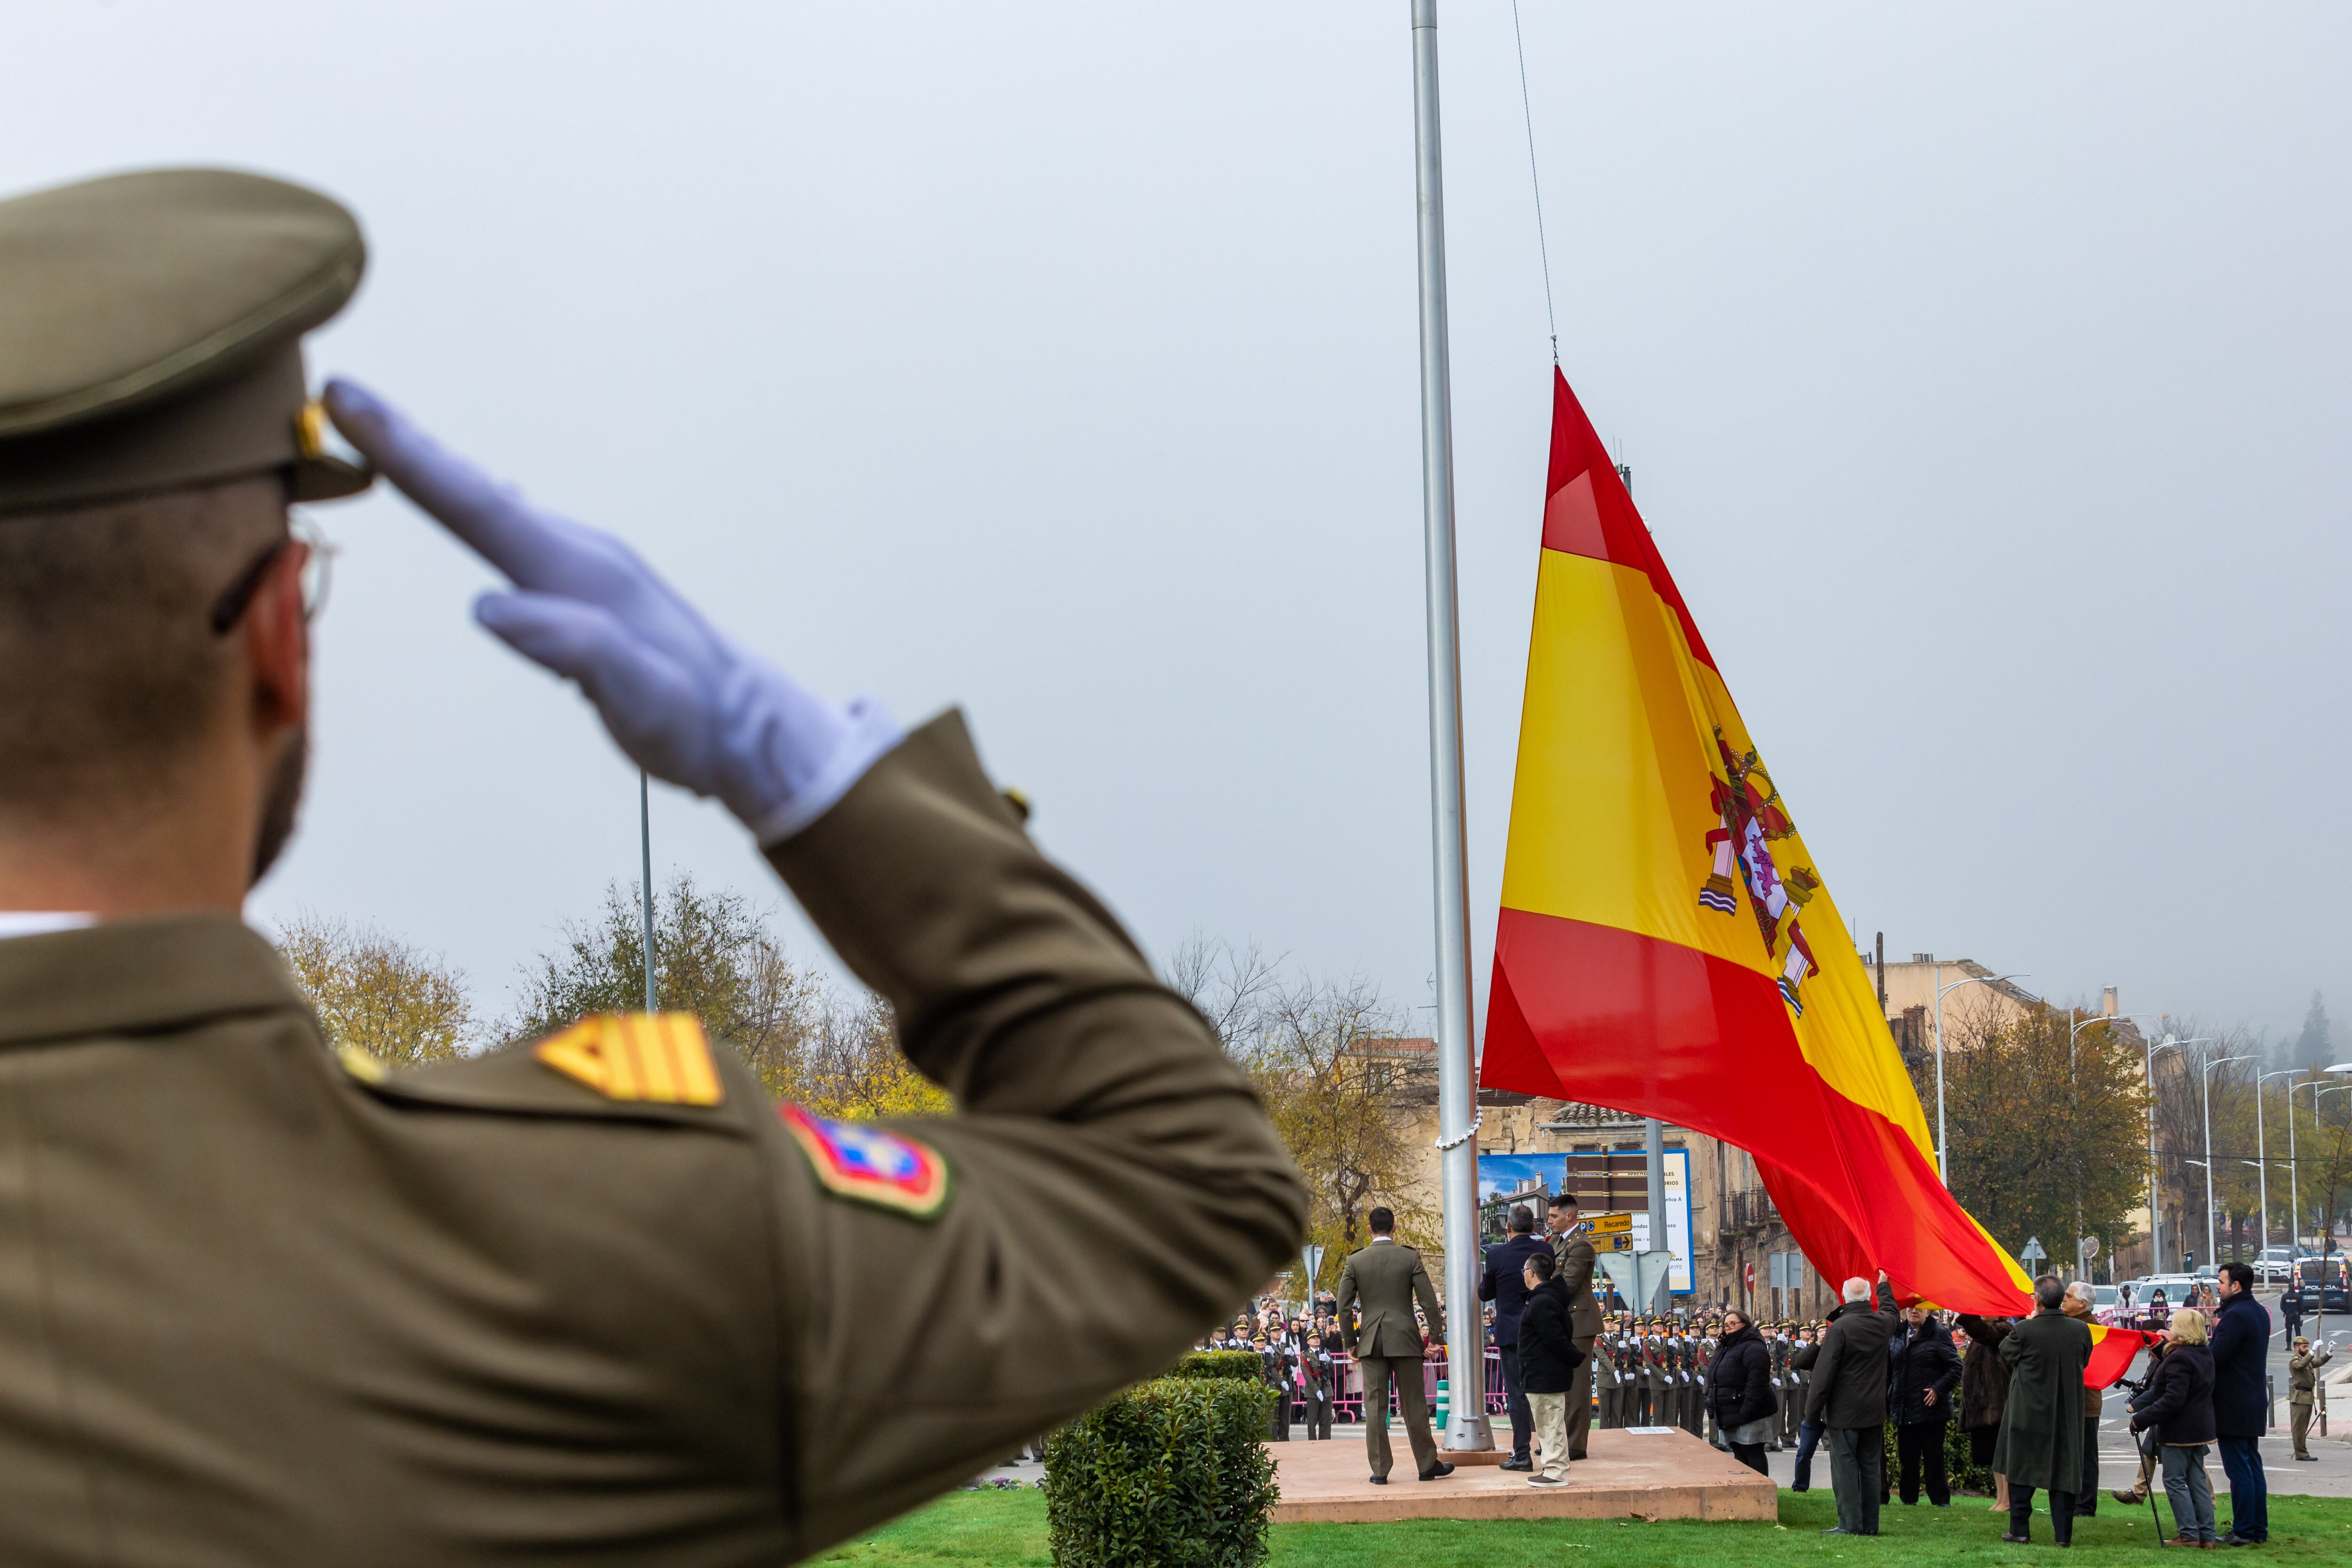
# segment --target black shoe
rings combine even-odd
[[[1772,1453],[1783,1452],[1781,1444],[1775,1442],[1767,1445],[1766,1452]]]
[[[1533,1467],[1531,1458],[1524,1455],[1514,1455],[1502,1461],[1496,1468],[1501,1470],[1511,1471],[1532,1471]]]
[[[1388,1478],[1384,1475],[1373,1475],[1369,1478],[1370,1484],[1381,1485],[1388,1485]]]
[[[2316,1457],[2309,1454],[2296,1454],[2291,1457],[2297,1461],[2305,1461],[2316,1462]]]
[[[1442,1479],[1454,1473],[1454,1467],[1451,1462],[1439,1461],[1431,1468],[1419,1473],[1418,1479],[1423,1482]]]
[[[1826,1534],[1852,1534],[1860,1532],[1847,1531],[1843,1525],[1825,1528],[1819,1532]]]
[[[2000,1538],[2004,1542],[2022,1544],[2031,1544],[2031,1539],[2029,1535],[2023,1535],[2004,1531]]]
[[[2265,1544],[2263,1541],[2240,1535],[2232,1530],[2220,1538],[2220,1545],[2226,1547],[2247,1547]]]

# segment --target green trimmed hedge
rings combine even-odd
[[[1255,1351],[1188,1352],[1164,1376],[1186,1379],[1217,1379],[1264,1380],[1264,1363]]]
[[[1187,1356],[1172,1373],[1129,1389],[1069,1424],[1046,1440],[1045,1464],[1050,1547],[1055,1568],[1256,1568],[1266,1558],[1271,1508],[1278,1495],[1272,1459],[1264,1441],[1276,1392],[1263,1381],[1255,1353],[1207,1352]]]

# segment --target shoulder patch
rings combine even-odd
[[[798,1104],[782,1102],[777,1109],[779,1119],[808,1158],[821,1185],[836,1195],[925,1220],[936,1217],[946,1203],[951,1184],[950,1170],[942,1155],[921,1142],[881,1127],[814,1116]]]
[[[703,1106],[719,1105],[724,1096],[701,1026],[690,1013],[596,1015],[531,1047],[537,1060],[613,1100]]]

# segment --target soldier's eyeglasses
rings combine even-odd
[[[324,606],[331,579],[331,560],[337,549],[307,514],[297,512],[290,519],[288,535],[270,544],[237,576],[215,602],[209,616],[209,626],[215,636],[225,636],[243,616],[272,568],[288,549],[298,542],[308,549],[300,581],[304,620],[310,621]]]

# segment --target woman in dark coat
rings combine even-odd
[[[1706,1392],[1711,1410],[1734,1458],[1759,1474],[1769,1474],[1763,1449],[1771,1437],[1779,1407],[1772,1385],[1769,1351],[1745,1313],[1733,1309],[1724,1315],[1724,1334],[1717,1347]]]
[[[2217,1436],[2212,1399],[2214,1371],[2202,1315],[2191,1309],[2175,1313],[2168,1332],[2165,1353],[2156,1365],[2130,1421],[2135,1434],[2152,1426],[2156,1429],[2164,1484],[2178,1529],[2175,1544],[2211,1547],[2216,1540],[2215,1510],[2210,1482],[2202,1461]]]
[[[1971,1463],[1977,1467],[1990,1467],[2010,1381],[2009,1366],[1999,1355],[1999,1345],[2014,1326],[2014,1321],[2006,1317],[1990,1320],[1963,1313],[1957,1318],[1957,1326],[1969,1336],[1970,1344],[1962,1363],[1960,1426],[1969,1439]],[[2006,1512],[2009,1507],[2007,1480],[1996,1472],[1993,1510]]]

